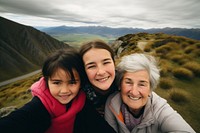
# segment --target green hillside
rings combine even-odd
[[[117,38],[115,38],[111,37],[111,38],[103,36],[91,34],[59,34],[61,35],[57,34],[59,35],[55,35],[51,36],[58,40],[66,43],[73,47],[79,48],[80,47],[82,43],[95,39],[100,39],[105,41],[106,42],[111,42]]]
[[[1,77],[0,75],[0,80],[1,82],[7,80],[26,74],[34,71],[40,69],[41,65],[44,60],[49,54],[50,53],[58,49],[69,48],[69,45],[57,40],[49,35],[45,33],[33,28],[33,27],[23,25],[9,20],[2,17],[0,17],[0,69]]]

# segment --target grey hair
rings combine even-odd
[[[122,58],[120,62],[117,66],[117,74],[116,81],[118,86],[120,87],[121,85],[120,86],[123,77],[126,71],[127,72],[134,72],[142,70],[146,70],[149,74],[150,78],[150,87],[152,92],[157,86],[159,82],[160,74],[156,59],[152,56],[146,54],[136,53],[134,54],[129,55],[122,57]]]

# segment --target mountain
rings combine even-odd
[[[195,29],[177,28],[154,28],[150,29],[134,28],[114,28],[99,26],[85,26],[77,27],[63,26],[60,26],[56,27],[42,28],[41,31],[45,32],[50,35],[70,34],[94,34],[109,37],[109,36],[113,37],[117,37],[122,36],[126,34],[134,34],[142,32],[151,33],[164,33],[174,35],[183,36],[194,39],[200,40],[200,29]]]
[[[44,60],[48,54],[57,49],[66,48],[70,46],[53,38],[47,34],[36,29],[32,27],[23,25],[9,20],[2,17],[0,17],[0,68],[1,78],[0,76],[0,81],[2,81],[18,76],[31,72],[40,68]]]

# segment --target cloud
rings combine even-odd
[[[200,28],[200,14],[199,16],[200,8],[200,0],[177,0],[173,1],[165,0],[111,0],[104,1],[98,0],[56,0],[58,1],[52,0],[0,0],[0,15],[7,18],[23,24],[34,26],[53,26],[57,25],[82,26],[93,26],[95,25],[117,27],[127,27],[148,28],[171,27],[196,28]]]

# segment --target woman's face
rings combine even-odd
[[[87,74],[89,80],[91,84],[102,91],[108,90],[115,78],[115,67],[114,62],[111,56],[110,52],[104,49],[92,48],[83,55],[83,59],[85,67],[85,70]]]
[[[123,101],[129,108],[132,112],[138,112],[143,108],[141,107],[145,106],[148,100],[148,96],[149,96],[151,92],[150,89],[150,81],[148,72],[145,70],[140,70],[142,71],[132,72],[127,72],[125,73],[121,83],[121,96]]]
[[[75,70],[73,70],[73,74],[75,79],[75,81],[72,80],[69,73],[65,71],[62,69],[58,69],[48,80],[48,84],[50,92],[54,98],[58,100],[61,104],[68,104],[71,100],[75,98],[79,91],[80,87],[80,83],[81,83],[79,75],[77,71]]]

